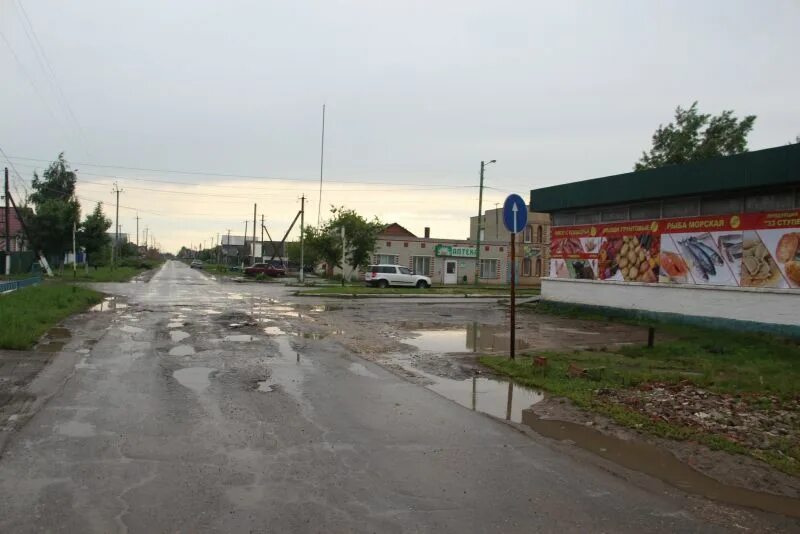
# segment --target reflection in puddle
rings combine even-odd
[[[475,411],[479,411],[496,417],[516,422],[522,422],[522,412],[544,398],[543,393],[498,379],[474,376],[466,379],[455,379],[443,377],[423,371],[418,367],[413,365],[406,355],[396,354],[392,358],[392,362],[398,364],[404,369],[425,378],[430,382],[426,387],[447,398]]]
[[[250,335],[242,334],[240,335],[228,335],[223,338],[223,341],[230,342],[250,342],[254,340],[254,336]]]
[[[173,377],[182,385],[198,393],[202,393],[210,384],[210,374],[216,370],[216,369],[204,367],[192,367],[173,371]]]
[[[93,312],[97,312],[108,311],[119,309],[124,309],[128,307],[128,305],[122,302],[117,302],[117,297],[106,297],[103,301],[91,307],[89,310]]]
[[[178,345],[169,350],[169,356],[186,356],[194,354],[195,352],[194,348],[190,345]]]
[[[738,487],[728,486],[695,470],[667,451],[645,442],[622,440],[581,424],[554,420],[541,419],[531,410],[523,410],[522,422],[540,434],[547,437],[563,441],[567,440],[582,448],[627,468],[653,476],[677,487],[684,491],[723,502],[796,517],[800,517],[800,501],[789,497],[758,492]]]
[[[129,325],[125,325],[120,328],[121,331],[132,334],[135,334],[143,332],[144,330],[143,328],[131,326]]]
[[[257,391],[266,392],[270,392],[274,391],[275,386],[274,384],[270,384],[269,381],[265,380],[266,381],[258,381],[257,384]]]
[[[179,342],[191,336],[188,332],[177,330],[171,330],[170,333],[171,341],[175,343]]]
[[[411,345],[424,352],[443,353],[468,352],[499,352],[508,351],[510,344],[508,326],[498,326],[482,325],[478,323],[473,323],[462,329],[416,330],[412,332],[416,337],[403,340],[404,343]],[[528,343],[516,338],[515,345],[517,349],[524,349],[528,347]]]
[[[71,338],[71,333],[68,329],[61,327],[53,327],[47,331],[47,337],[51,339],[57,339],[62,340]]]
[[[36,349],[41,352],[52,353],[58,352],[65,346],[66,342],[64,341],[52,341],[47,343],[37,345]]]
[[[275,336],[281,335],[285,335],[285,332],[278,327],[276,326],[268,326],[264,328],[264,332],[268,335]]]
[[[291,345],[289,336],[284,335],[273,338],[278,347],[278,353],[269,360],[270,379],[262,383],[264,388],[273,388],[277,386],[298,400],[303,401],[301,387],[303,380],[304,369],[311,366],[310,360],[300,358],[300,354]],[[263,392],[262,385],[259,381],[259,390]],[[266,391],[274,391],[272,389]]]

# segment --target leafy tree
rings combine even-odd
[[[341,267],[341,239],[332,229],[325,227],[321,229],[308,226],[305,228],[304,245],[304,263],[313,267],[322,262],[326,263],[327,269],[327,274],[331,275],[335,266]],[[298,243],[297,256],[297,260],[299,263],[299,245]]]
[[[314,269],[320,262],[324,261],[322,255],[322,251],[328,244],[335,245],[332,238],[326,239],[324,243],[319,240],[317,230],[313,227],[307,226],[304,230],[303,257],[304,269]],[[298,264],[300,263],[300,240],[287,243],[286,248],[289,261]],[[331,245],[331,255],[334,259],[336,263],[337,253],[340,260],[341,254],[340,248]]]
[[[107,233],[109,229],[112,225],[112,221],[106,217],[102,210],[102,203],[98,202],[93,212],[86,217],[80,228],[78,239],[80,246],[84,247],[92,264],[96,265],[101,263],[105,263],[105,256],[101,253],[109,248],[111,240]]]
[[[64,251],[71,249],[73,225],[78,226],[80,217],[80,205],[75,195],[76,174],[71,170],[62,153],[44,172],[41,178],[35,172],[32,183],[33,192],[28,198],[35,208],[35,214],[30,218],[29,225],[30,238],[34,247],[50,257],[55,257],[59,264]]]
[[[351,209],[331,207],[332,218],[327,222],[324,230],[335,239],[340,240],[341,228],[344,226],[347,249],[345,254],[347,263],[355,269],[367,266],[371,261],[378,235],[384,226],[376,217],[369,221]],[[338,246],[339,253],[341,253],[341,245]]]
[[[684,109],[679,106],[675,112],[675,122],[667,125],[660,125],[652,137],[652,147],[649,153],[643,152],[641,159],[634,165],[636,171],[730,155],[747,152],[747,136],[753,128],[756,116],[752,114],[738,120],[730,109],[715,116],[699,113],[696,101],[690,108]]]

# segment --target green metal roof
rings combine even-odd
[[[627,203],[681,196],[688,196],[761,187],[767,187],[796,184],[800,185],[800,144],[784,146],[696,162],[610,176],[531,190],[530,210],[540,212],[551,212],[596,206]]]

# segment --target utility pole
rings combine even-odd
[[[5,181],[4,182],[4,198],[5,205],[4,220],[5,242],[5,262],[4,271],[6,275],[10,275],[11,256],[10,237],[10,221],[9,194],[10,196],[9,187],[9,171],[6,166],[4,174]]]
[[[263,249],[264,245],[264,216],[262,213],[261,220],[261,253],[262,259],[263,261],[264,251]]]
[[[247,246],[246,242],[248,227],[248,220],[245,220],[245,229],[243,241],[244,247],[245,256],[246,258]],[[242,267],[244,267],[244,258],[242,258]]]
[[[136,240],[137,256],[139,253],[139,224],[140,216],[139,218],[138,213],[137,211],[136,218]]]
[[[343,224],[341,228],[342,250],[342,280],[341,284],[344,288],[344,279],[345,265],[346,243],[345,228]]]
[[[253,221],[253,229],[252,227],[253,237],[252,244],[253,248],[252,255],[253,259],[253,263],[257,263],[255,261],[255,250],[256,234],[256,230],[257,206],[254,202]]]
[[[317,228],[320,224],[321,209],[322,193],[323,173],[324,153],[325,122],[325,104],[323,104],[322,111],[322,126],[321,143],[320,166],[320,183],[318,205],[318,211]]]
[[[115,233],[115,241],[112,247],[111,254],[111,266],[112,270],[114,269],[116,256],[116,247],[118,246],[119,238],[119,224],[118,220],[119,210],[119,195],[121,191],[118,185],[115,181],[112,192],[116,194],[116,200]]]
[[[227,243],[229,247],[231,246],[231,242],[230,238],[231,230],[229,229],[228,228],[227,233],[228,236]],[[227,257],[228,256],[222,255],[225,256],[225,264],[227,265],[229,263]],[[224,250],[224,245],[223,247],[223,252]]]
[[[495,219],[496,219],[495,223],[496,235],[496,239],[499,239],[499,211],[498,206],[499,208],[499,203],[495,203]]]
[[[144,243],[146,251],[147,251],[148,247],[148,233],[149,227],[145,227],[144,232]]]
[[[305,198],[304,193],[301,199],[301,209],[300,232],[300,263],[299,280],[301,284],[304,283],[304,210]]]
[[[492,160],[487,163],[481,160],[480,173],[479,200],[477,225],[476,250],[475,286],[480,283],[480,273],[481,269],[480,260],[481,231],[483,228],[482,202],[484,183],[484,171],[486,166],[496,162],[496,160]]]
[[[73,247],[73,278],[77,278],[77,266],[76,243],[76,223],[73,221],[72,241]]]

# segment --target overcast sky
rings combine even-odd
[[[134,231],[136,211],[167,251],[227,232],[240,235],[256,201],[274,238],[284,232],[299,207],[299,194],[308,196],[307,222],[317,223],[321,106],[327,104],[323,218],[330,204],[350,206],[365,215],[398,222],[419,235],[429,225],[436,237],[466,238],[469,216],[476,213],[479,161],[498,159],[487,171],[484,208],[492,208],[511,191],[527,196],[532,188],[630,171],[658,124],[670,122],[675,107],[699,101],[702,112],[727,110],[759,116],[750,139],[750,150],[782,145],[800,135],[800,71],[797,60],[797,29],[800,25],[800,3],[793,1],[580,2],[362,1],[90,1],[0,0],[0,145],[26,180],[62,150],[79,171],[79,193],[85,214],[101,199],[112,216],[111,177],[117,177],[122,188],[120,218],[124,232]],[[166,171],[194,171],[260,178],[173,173]],[[48,61],[35,54],[36,37]]]

